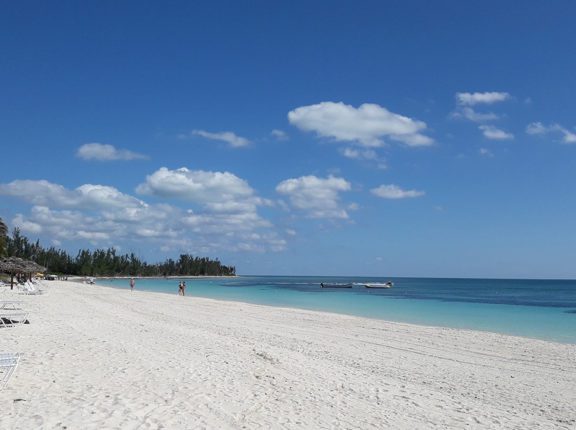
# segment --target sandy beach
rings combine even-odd
[[[410,325],[339,315],[137,291],[122,290],[62,281],[46,282],[46,293],[35,297],[4,293],[0,299],[19,298],[30,313],[30,324],[0,330],[0,352],[22,352],[24,357],[6,388],[0,392],[0,428],[5,429],[366,429],[462,429],[576,429],[576,346],[487,333]]]

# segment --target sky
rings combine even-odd
[[[236,267],[239,274],[534,278],[576,278],[576,59],[574,55],[576,3],[569,1],[360,1],[205,1],[3,2],[0,14],[0,215],[11,229],[17,226],[28,238],[75,253],[81,248],[114,248],[154,263],[184,253],[215,258]]]

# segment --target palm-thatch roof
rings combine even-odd
[[[12,274],[13,273],[25,273],[26,261],[18,257],[8,257],[0,259],[0,272],[8,273]]]
[[[9,257],[5,258],[0,258],[0,273],[7,273],[11,275],[11,287],[13,287],[13,279],[15,275],[23,273],[28,274],[40,272],[45,272],[46,268],[30,260],[25,260],[18,257]]]
[[[46,268],[40,265],[33,261],[29,260],[25,260],[21,258],[17,257],[9,257],[5,258],[0,258],[0,272],[7,273],[28,273],[45,272]]]

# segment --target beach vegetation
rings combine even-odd
[[[7,226],[2,219],[1,217],[0,220],[0,257],[4,257],[6,254],[6,246],[8,230]]]
[[[78,276],[234,276],[236,271],[234,266],[223,265],[219,260],[187,254],[181,254],[177,260],[170,258],[162,262],[152,263],[144,261],[133,253],[118,254],[116,248],[100,249],[81,249],[74,257],[64,250],[52,246],[48,248],[43,247],[38,240],[34,243],[20,233],[19,229],[15,228],[10,236],[4,234],[5,252],[7,256],[14,256],[33,261],[47,268],[50,273]],[[0,225],[0,236],[2,230]]]

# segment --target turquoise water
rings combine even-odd
[[[418,324],[489,331],[567,343],[576,343],[576,281],[544,280],[493,280],[471,279],[384,278],[242,276],[234,278],[186,279],[188,296],[237,301],[266,305],[316,310]],[[135,289],[177,294],[179,279],[137,279]],[[372,290],[359,286],[349,289],[320,289],[320,282],[383,282],[390,279],[394,281],[394,289]],[[121,288],[129,288],[128,280],[108,280],[100,279],[97,284]]]

